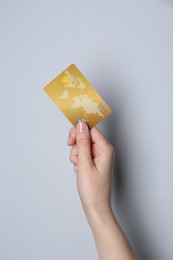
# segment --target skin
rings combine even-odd
[[[115,152],[113,146],[108,142],[100,131],[95,126],[90,130],[85,122],[79,122],[76,128],[70,128],[67,145],[71,146],[70,159],[73,165],[76,175],[77,187],[79,195],[85,215],[89,224],[95,240],[97,250],[100,260],[131,260],[137,259],[117,221],[113,213],[111,205],[111,194],[112,178],[115,159]]]

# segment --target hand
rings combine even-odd
[[[85,211],[92,207],[96,208],[111,207],[111,185],[113,168],[114,164],[115,154],[113,146],[106,140],[101,132],[95,127],[90,130],[85,122],[80,122],[75,129],[74,127],[69,131],[68,145],[72,146],[70,156],[70,161],[74,164],[74,169],[77,175],[77,186],[79,194],[83,207]]]
[[[127,260],[135,260],[136,258],[125,236],[117,222],[115,217],[114,217],[111,205],[111,185],[115,154],[113,146],[107,141],[99,130],[95,127],[89,130],[85,122],[79,122],[77,127],[70,130],[68,141],[68,145],[72,146],[70,156],[70,160],[73,164],[77,179],[77,185],[79,194],[85,214],[94,236],[98,253],[100,260],[105,260],[109,259],[112,260],[116,259]]]

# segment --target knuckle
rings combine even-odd
[[[89,143],[89,141],[87,137],[83,136],[81,136],[78,140],[78,144],[81,146],[87,146]]]
[[[88,172],[92,172],[93,170],[92,165],[89,163],[83,163],[79,162],[77,166],[77,168],[78,172],[83,173]]]
[[[109,153],[110,155],[114,155],[115,157],[115,151],[114,147],[111,143],[107,143],[107,149],[106,147],[107,153]]]
[[[70,161],[70,162],[74,163],[74,157],[71,155],[69,159]]]
[[[69,159],[71,163],[72,162],[73,164],[77,164],[78,159],[77,156],[73,155],[71,155]]]
[[[69,160],[72,164],[73,162],[73,161],[71,157],[70,156]]]

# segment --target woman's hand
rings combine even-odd
[[[84,210],[87,211],[91,208],[100,209],[111,207],[111,185],[113,168],[114,164],[115,154],[113,146],[107,141],[99,130],[95,127],[90,130],[85,122],[79,122],[77,127],[70,130],[68,141],[68,145],[72,146],[70,156],[70,161],[74,164],[74,169],[77,175],[77,185],[79,194]]]
[[[77,185],[79,194],[85,214],[94,236],[98,253],[100,260],[135,260],[136,258],[124,234],[118,224],[113,214],[111,206],[111,187],[113,167],[114,165],[115,153],[112,146],[104,137],[99,130],[95,127],[89,130],[85,122],[79,122],[77,127],[70,130],[68,141],[68,145],[72,146],[70,156],[70,160],[73,164],[77,179]]]

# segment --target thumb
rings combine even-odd
[[[76,128],[76,138],[78,154],[78,167],[80,168],[84,168],[89,167],[93,165],[93,163],[91,155],[91,148],[90,133],[89,129],[86,123],[82,121],[79,121]]]

